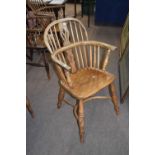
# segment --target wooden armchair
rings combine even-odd
[[[64,99],[65,92],[69,93],[72,96],[76,99],[76,103],[73,109],[75,117],[77,120],[79,126],[80,142],[83,143],[84,141],[84,103],[90,100],[95,99],[111,99],[113,103],[116,114],[119,112],[118,101],[117,96],[115,92],[115,88],[114,84],[115,76],[112,74],[106,71],[106,67],[108,64],[109,56],[111,51],[115,50],[116,47],[105,43],[94,41],[83,41],[84,35],[85,34],[86,39],[87,34],[84,29],[82,30],[86,33],[82,33],[82,31],[74,22],[74,28],[71,26],[70,21],[68,25],[65,21],[63,30],[60,35],[63,39],[63,43],[64,47],[57,48],[58,41],[54,40],[53,31],[54,24],[50,24],[46,29],[44,33],[44,40],[47,47],[51,54],[52,59],[55,65],[57,74],[59,79],[60,88],[58,96],[58,100],[57,107],[60,108],[63,102],[70,103]],[[109,87],[110,96],[94,96],[96,93],[105,87]],[[80,35],[73,35],[73,28],[75,31],[79,28]],[[56,20],[55,23],[59,23]],[[67,25],[69,26],[67,30]],[[76,37],[77,43],[75,40]]]
[[[27,53],[30,52],[30,55],[27,54],[27,56],[31,61],[32,62],[27,62],[28,66],[29,65],[40,67],[45,67],[48,79],[50,80],[51,76],[50,77],[49,64],[47,57],[46,56],[47,49],[44,43],[43,38],[43,33],[46,26],[51,22],[51,18],[46,16],[27,16],[26,23],[26,41]],[[33,62],[33,53],[36,52],[40,52],[41,54],[41,56],[38,62]],[[41,64],[41,61],[42,59],[44,64]]]

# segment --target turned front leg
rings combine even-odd
[[[62,106],[62,102],[64,98],[65,91],[60,85],[60,88],[58,96],[58,100],[57,107],[58,109]]]
[[[114,109],[117,115],[119,114],[119,110],[118,101],[118,97],[117,97],[114,83],[111,83],[109,86],[109,90],[112,100],[114,107]]]
[[[84,141],[84,104],[82,100],[79,101],[78,115],[78,121],[79,127],[80,141],[82,144]]]

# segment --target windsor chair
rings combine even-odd
[[[88,38],[87,33],[81,22],[76,19],[69,18],[71,19],[62,19],[55,21],[49,25],[46,29],[44,33],[44,41],[47,47],[51,54],[51,57],[54,63],[59,80],[60,90],[59,90],[57,107],[60,108],[63,101],[69,104],[71,104],[63,98],[66,92],[68,93],[76,99],[76,103],[74,106],[73,111],[79,127],[80,141],[82,144],[84,141],[84,103],[90,100],[95,99],[111,99],[113,103],[116,114],[119,114],[119,109],[117,96],[115,92],[115,87],[114,83],[115,77],[114,75],[106,71],[106,67],[108,63],[109,57],[111,51],[115,50],[116,47],[105,43],[94,41],[87,41]],[[110,96],[94,96],[96,93],[105,87],[109,87]],[[60,34],[59,34],[62,39],[63,44],[61,47],[56,31],[56,24],[59,28]]]

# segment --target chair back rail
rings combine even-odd
[[[62,48],[62,47],[72,43],[76,43],[76,42],[88,40],[88,35],[86,30],[83,24],[78,20],[74,18],[63,18],[65,19],[60,19],[55,21],[50,24],[49,24],[44,33],[44,40],[47,47],[51,54],[53,54],[57,49]],[[79,61],[79,57],[77,53],[77,50],[83,50],[79,47],[76,48],[77,61]]]

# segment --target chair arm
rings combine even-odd
[[[102,64],[102,70],[106,70],[107,65],[109,60],[110,52],[115,50],[117,47],[103,42],[100,44],[102,44],[101,47],[103,47],[103,46],[107,48],[106,53],[104,57],[104,60]]]
[[[55,52],[54,51],[54,55],[58,55],[57,54],[72,48],[76,47],[80,45],[95,45],[96,46],[97,45],[107,49],[108,50],[113,51],[118,47],[102,42],[98,41],[94,41],[93,40],[89,41],[82,41],[70,44],[59,49]]]
[[[61,61],[56,58],[56,55],[58,54],[55,53],[51,56],[53,61],[57,64],[63,68],[68,71],[71,71],[71,67]]]
[[[116,50],[117,48],[117,47],[110,44],[109,44],[102,42],[102,45],[106,47],[112,51]]]
[[[69,45],[63,47],[57,50],[52,54],[52,58],[54,62],[58,64],[64,68],[69,71],[71,71],[71,67],[58,60],[56,56],[71,49],[75,48],[79,46],[86,46],[88,45],[99,46],[105,49],[106,49],[107,52],[105,58],[104,62],[102,66],[103,71],[107,65],[109,57],[110,52],[115,50],[116,48],[115,46],[105,43],[97,41],[83,41],[81,42],[73,43]]]

